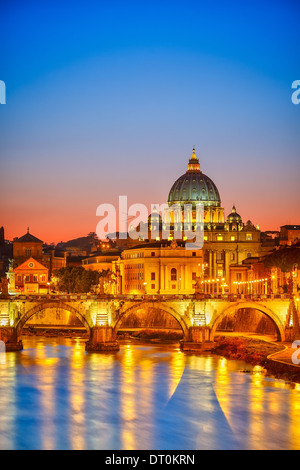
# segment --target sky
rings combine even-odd
[[[78,2],[2,0],[0,4],[0,79],[6,84],[6,105],[0,104],[0,226],[4,226],[6,239],[22,236],[29,226],[31,233],[47,243],[65,241],[94,232],[100,219],[96,215],[97,206],[104,203],[114,204],[118,210],[118,196],[127,195],[129,204],[142,203],[147,206],[166,203],[172,183],[185,172],[194,145],[203,172],[211,178],[218,188],[226,215],[230,214],[233,203],[245,222],[249,219],[263,230],[278,230],[282,224],[300,224],[300,131],[300,106],[292,103],[292,81],[300,80],[299,41],[300,3],[292,0],[200,1],[126,1],[105,0]]]

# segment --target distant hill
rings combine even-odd
[[[65,242],[61,242],[56,245],[56,249],[61,250],[67,250],[67,248],[71,248],[86,251],[89,253],[94,245],[94,244],[98,242],[98,239],[96,235],[97,234],[91,233],[87,235],[87,236],[69,240]]]

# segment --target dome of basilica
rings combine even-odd
[[[194,205],[198,202],[202,202],[206,206],[212,206],[219,207],[221,203],[219,192],[216,186],[212,180],[200,170],[200,166],[199,161],[195,154],[195,150],[193,148],[193,154],[189,161],[187,172],[178,178],[173,185],[169,193],[168,200],[168,205],[177,204],[190,204]]]

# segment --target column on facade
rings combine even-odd
[[[227,266],[227,260],[226,256],[227,250],[223,250],[224,257],[223,272],[223,278],[227,279],[226,278]]]
[[[209,276],[208,276],[210,280],[212,277],[212,250],[209,250],[209,264],[208,262],[209,266]]]
[[[230,255],[230,251],[226,250],[225,250],[225,256],[224,269],[225,273],[224,274],[225,282],[228,283],[229,281],[229,269]]]
[[[159,293],[161,293],[161,291],[163,288],[163,267],[161,263],[160,262],[159,269]]]
[[[174,238],[178,238],[180,232],[182,232],[182,213],[181,208],[179,204],[175,204],[174,207],[174,218],[175,222],[174,227]],[[177,234],[175,233],[178,232]]]
[[[216,279],[217,275],[217,252],[215,251],[213,251],[213,279]]]

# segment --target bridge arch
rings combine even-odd
[[[278,316],[271,310],[262,304],[250,302],[238,302],[228,307],[220,314],[217,317],[214,321],[211,328],[210,337],[211,341],[214,341],[214,338],[217,327],[224,317],[229,314],[236,314],[239,309],[252,309],[257,310],[264,314],[271,319],[275,327],[277,335],[277,339],[282,342],[285,341],[285,333],[284,326]]]
[[[171,315],[178,323],[182,330],[183,334],[183,339],[188,338],[188,334],[189,326],[186,322],[184,318],[172,307],[164,303],[156,302],[142,301],[137,304],[128,306],[128,308],[123,308],[117,317],[115,322],[113,326],[114,331],[114,335],[116,335],[119,323],[126,316],[131,313],[140,309],[153,308],[160,310]]]
[[[16,326],[17,334],[19,338],[23,328],[27,321],[36,314],[46,309],[51,308],[59,308],[71,313],[75,315],[82,323],[89,333],[91,328],[88,322],[82,313],[77,309],[67,303],[63,302],[56,302],[46,301],[41,304],[37,304],[30,309],[23,315],[20,318]]]

